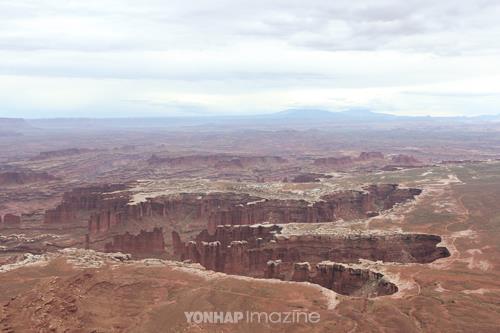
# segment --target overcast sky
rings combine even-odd
[[[500,113],[500,0],[331,0],[254,0],[250,1],[128,0],[0,0],[0,116],[37,117],[86,116],[140,116],[268,113],[290,108],[322,108],[334,111],[355,107],[366,107],[378,112],[419,115],[471,115]]]

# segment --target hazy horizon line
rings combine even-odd
[[[101,116],[97,115],[87,116],[77,115],[73,116],[69,115],[57,116],[6,116],[0,115],[0,119],[13,119],[36,120],[80,120],[100,119],[104,120],[109,119],[153,119],[176,118],[212,118],[216,117],[229,118],[263,117],[279,115],[286,115],[286,112],[291,112],[296,111],[306,118],[308,112],[319,112],[337,114],[357,114],[364,113],[378,115],[385,115],[403,118],[476,118],[492,116],[500,116],[500,113],[488,113],[472,115],[454,114],[445,115],[439,114],[401,114],[390,112],[372,110],[367,108],[358,108],[338,110],[333,110],[325,108],[302,108],[291,108],[273,112],[245,113],[234,114],[222,113],[173,114],[155,115],[105,115]]]

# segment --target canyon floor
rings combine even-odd
[[[480,150],[461,135],[433,134],[434,145],[430,145],[425,133],[402,134],[397,143],[386,132],[374,131],[370,139],[351,140],[340,134],[294,130],[239,131],[194,131],[189,126],[180,132],[127,130],[98,132],[31,129],[1,141],[0,147],[0,332],[17,332],[498,332],[500,317],[500,151],[494,143]],[[318,323],[195,323],[186,321],[185,311],[318,312],[321,318]]]

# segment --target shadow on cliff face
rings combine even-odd
[[[117,231],[127,230],[135,225],[146,225],[149,220],[159,219],[159,227],[165,227],[183,221],[200,230],[207,228],[212,234],[218,225],[247,225],[267,222],[276,223],[312,223],[359,219],[374,216],[399,204],[413,199],[421,193],[421,189],[411,188],[401,188],[396,184],[386,184],[370,185],[361,190],[346,190],[323,195],[318,201],[312,202],[294,199],[285,200],[264,198],[242,193],[221,192],[217,193],[181,193],[150,198],[143,202],[130,204],[130,195],[123,184],[77,188],[64,194],[61,204],[45,212],[45,224],[75,224],[86,220],[90,236],[95,239]]]
[[[368,269],[356,267],[351,267],[347,265],[326,261],[318,263],[313,270],[308,262],[296,263],[293,266],[293,273],[290,280],[300,282],[307,282],[314,283],[343,295],[359,297],[374,297],[394,294],[398,291],[398,287],[394,284],[386,279],[383,274]],[[280,269],[281,261],[277,260],[267,262],[268,268],[266,274],[266,278],[277,278],[285,281],[287,274],[282,274]]]
[[[175,256],[179,259],[199,263],[209,270],[259,278],[270,278],[288,281],[305,281],[317,284],[345,295],[371,297],[393,294],[399,289],[380,273],[349,264],[357,263],[359,259],[378,261],[408,263],[429,263],[439,258],[449,256],[448,249],[436,246],[441,240],[440,236],[431,235],[372,232],[362,233],[345,230],[324,234],[295,234],[281,233],[285,225],[299,224],[310,226],[319,222],[332,222],[340,219],[349,220],[374,216],[420,194],[421,190],[414,188],[401,188],[396,184],[379,184],[366,187],[362,190],[347,190],[324,195],[318,201],[266,199],[239,193],[187,193],[153,198],[131,205],[123,186],[108,186],[77,189],[64,195],[63,202],[56,209],[47,211],[45,223],[71,222],[81,215],[89,215],[88,226],[89,233],[85,242],[86,248],[98,246],[97,242],[114,237],[111,241],[102,245],[107,252],[126,252],[138,257],[149,256],[162,257],[166,255],[162,228],[155,228],[151,231],[142,230],[142,226],[151,227],[150,222],[154,220],[172,231],[175,221],[182,221],[196,231],[205,228],[193,241],[183,243],[178,233],[174,231],[172,241]],[[129,229],[141,226],[139,234],[131,233]],[[258,224],[267,221],[280,224]]]
[[[371,297],[393,294],[398,291],[397,286],[389,281],[380,273],[354,265],[361,259],[376,261],[407,263],[427,263],[451,255],[446,248],[437,246],[441,241],[441,237],[434,235],[371,231],[363,232],[355,232],[338,228],[337,233],[314,235],[281,235],[284,225],[263,224],[246,226],[219,226],[212,236],[207,230],[201,232],[195,240],[184,243],[176,232],[172,233],[175,254],[179,259],[199,263],[208,269],[221,272],[258,278],[270,278],[288,281],[305,281],[317,284],[345,295]]]
[[[216,192],[210,193],[182,193],[148,198],[143,202],[131,203],[131,194],[126,184],[104,184],[104,185],[76,188],[64,194],[62,202],[55,208],[45,211],[45,224],[72,229],[87,227],[88,233],[85,243],[86,248],[109,251],[121,251],[140,256],[149,255],[164,257],[164,246],[170,247],[169,240],[162,242],[155,232],[156,228],[162,228],[163,232],[168,234],[173,230],[179,231],[183,237],[192,237],[206,228],[213,236],[219,225],[250,225],[268,222],[284,224],[291,223],[303,223],[334,222],[342,219],[346,220],[361,219],[374,216],[399,204],[413,199],[421,193],[421,189],[400,187],[396,184],[380,184],[367,186],[360,190],[346,190],[329,193],[312,202],[295,199],[274,199],[259,197],[243,193]],[[329,257],[323,259],[335,259]]]

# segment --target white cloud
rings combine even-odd
[[[433,1],[427,0],[311,1],[285,0],[228,1],[95,0],[85,1],[29,0],[5,0],[0,3],[0,97],[2,104],[0,116],[95,115],[143,114],[148,115],[212,112],[229,113],[269,112],[300,105],[334,108],[350,106],[366,106],[382,111],[406,114],[470,114],[497,113],[500,70],[500,20],[500,2],[491,0],[454,0]]]

